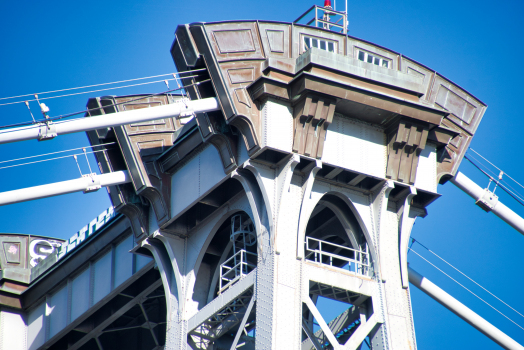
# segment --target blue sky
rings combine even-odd
[[[2,39],[0,62],[0,97],[94,84],[174,72],[175,68],[169,53],[176,25],[190,22],[241,19],[260,19],[292,21],[314,3],[303,1],[160,1],[145,2],[129,1],[92,1],[0,2],[0,32]],[[382,45],[412,58],[434,69],[472,93],[489,106],[471,146],[516,179],[524,182],[521,135],[524,124],[519,104],[524,93],[521,81],[524,77],[521,61],[524,38],[523,3],[516,1],[410,1],[349,1],[349,27],[351,35]],[[438,188],[443,196],[428,207],[428,217],[416,221],[412,236],[462,270],[518,310],[524,313],[522,270],[524,259],[524,238],[492,214],[487,214],[474,205],[474,201],[450,183]],[[8,206],[0,208],[0,232],[17,232],[67,238],[110,205],[106,192],[102,190],[89,195],[75,194]],[[493,342],[413,287],[412,299],[419,349],[499,349]],[[0,170],[0,192],[74,178],[79,176],[76,164],[70,159]],[[519,342],[524,344],[524,331],[502,317],[411,252],[409,258],[412,267],[439,285]],[[89,145],[85,134],[75,134],[44,142],[30,141],[0,146],[0,161]],[[124,94],[165,91],[165,85],[159,83],[142,87],[102,92],[46,101],[52,116],[83,110],[88,98],[105,94]],[[25,105],[0,106],[0,124],[8,124],[27,121],[31,118]],[[460,170],[482,186],[487,185],[487,179],[464,160]],[[486,296],[488,301],[520,324],[524,324],[524,318]],[[520,205],[499,192],[504,203],[522,215],[524,211]],[[416,244],[414,249],[446,271],[451,271]],[[33,114],[39,113],[35,103],[31,103]],[[81,165],[87,173],[85,159]],[[93,157],[90,166],[96,167]]]

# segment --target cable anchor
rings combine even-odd
[[[92,173],[88,174],[82,175],[83,178],[90,178],[91,182],[86,188],[83,192],[84,194],[97,191],[102,188],[101,187],[100,181],[96,173]]]
[[[57,136],[56,127],[49,118],[47,114],[49,112],[49,108],[44,103],[40,103],[37,94],[34,94],[35,98],[41,109],[42,114],[45,118],[44,124],[40,125],[38,136],[38,141],[43,141],[52,139]]]

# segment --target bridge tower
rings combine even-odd
[[[88,132],[93,145],[117,139],[119,150],[97,155],[102,171],[128,170],[133,183],[109,187],[114,209],[129,218],[135,238],[134,253],[152,256],[161,275],[166,298],[167,316],[166,349],[416,349],[408,280],[407,247],[415,219],[427,215],[426,207],[439,196],[436,186],[454,175],[486,108],[480,100],[428,67],[389,49],[330,30],[291,23],[256,21],[234,21],[179,25],[171,51],[178,72],[189,71],[182,81],[189,100],[216,97],[222,110],[197,114],[186,120],[165,119]],[[90,100],[89,107],[101,106],[104,113],[114,112],[112,104],[117,102],[119,110],[151,107],[165,103],[152,97],[137,101],[130,98],[104,97]]]

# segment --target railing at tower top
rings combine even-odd
[[[257,255],[242,249],[232,256],[230,258],[220,265],[220,277],[219,294],[220,294],[229,288],[233,284],[237,281],[244,276],[248,274],[256,268]]]
[[[333,27],[341,33],[347,34],[347,26],[348,26],[346,13],[333,10],[329,7],[325,7],[314,5],[292,23],[297,23],[303,19],[313,11],[314,11],[314,17],[305,23],[307,25],[311,25],[314,21],[315,27],[319,27],[319,23],[324,29],[333,30]]]
[[[366,245],[365,251],[350,248],[333,243],[310,237],[306,237],[306,259],[308,260],[353,272],[360,275],[368,275],[370,270],[369,259],[369,253]],[[340,254],[343,254],[353,256],[353,258],[348,257]]]

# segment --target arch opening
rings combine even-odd
[[[310,280],[308,295],[302,306],[302,349],[333,349],[350,344],[357,345],[359,349],[371,349],[372,334],[363,335],[365,328],[361,327],[368,322],[375,324],[375,312],[372,297],[355,290],[350,290],[324,282]],[[345,274],[349,273],[358,276],[372,277],[374,273],[373,259],[363,225],[348,203],[337,193],[328,193],[322,197],[313,210],[306,226],[304,244],[304,257],[306,261],[331,268],[344,270]],[[341,273],[340,278],[345,278]]]
[[[306,227],[304,247],[304,256],[306,260],[352,272],[358,275],[372,276],[373,272],[373,267],[372,260],[367,241],[362,229],[357,219],[351,210],[343,200],[336,196],[331,194],[327,194],[318,202],[311,215]]]
[[[256,328],[256,318],[254,294],[254,286],[249,286],[244,290],[242,284],[235,290],[235,285],[252,273],[257,268],[257,236],[254,223],[249,215],[241,210],[228,216],[216,231],[203,256],[197,275],[192,299],[198,303],[198,311],[208,304],[213,303],[218,310],[200,324],[188,332],[188,344],[193,348],[203,349],[212,348],[231,348],[234,342],[238,344],[246,344],[246,349],[254,348]],[[231,288],[231,293],[223,298],[228,302],[222,304],[221,299],[217,298],[222,294],[228,292]],[[230,299],[232,293],[234,297]]]

